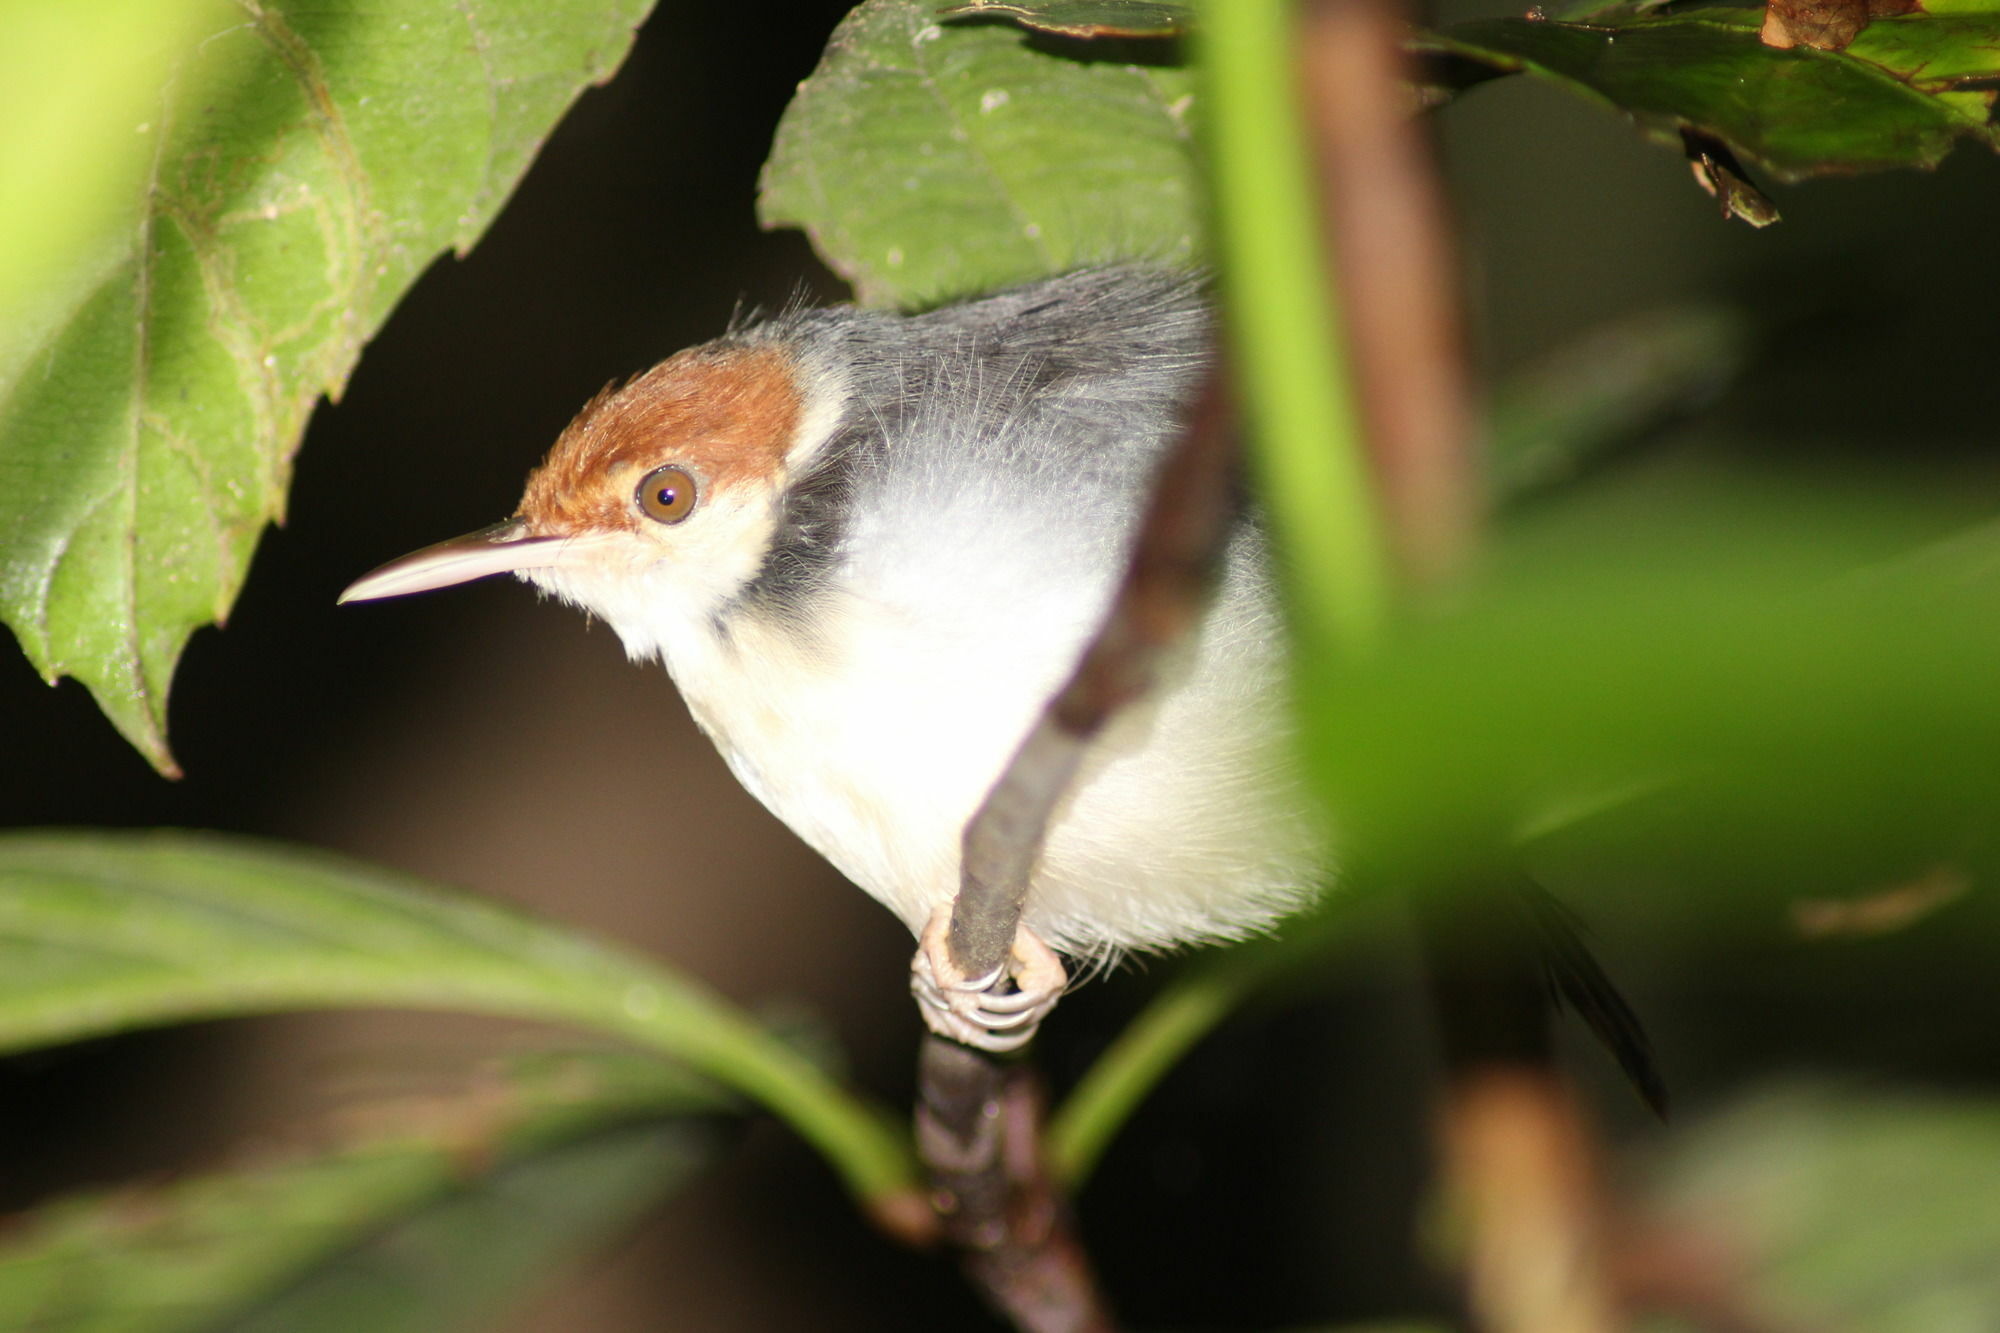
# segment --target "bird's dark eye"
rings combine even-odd
[[[666,465],[648,472],[638,485],[635,498],[640,509],[648,517],[663,524],[677,524],[689,516],[697,502],[697,489],[693,476],[680,466]]]

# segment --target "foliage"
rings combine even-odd
[[[1764,1316],[1798,1327],[1858,1327],[1877,1333],[1936,1333],[1987,1328],[2000,1301],[2000,1277],[1989,1262],[2000,1217],[1992,1205],[2000,1162],[2000,1109],[1990,1099],[1780,1082],[1706,1118],[1648,1163],[1650,1221],[1681,1236],[1721,1230],[1764,1274],[1757,1293]]]
[[[134,835],[17,834],[0,837],[0,1050],[70,1040],[144,1024],[336,1005],[455,1009],[581,1025],[646,1046],[796,1114],[798,1127],[844,1165],[863,1196],[887,1195],[908,1187],[908,1154],[879,1114],[847,1098],[804,1060],[696,983],[634,957],[475,900],[454,897],[399,876],[317,854],[212,836],[157,832]]]
[[[589,1250],[639,1209],[655,1203],[712,1154],[716,1134],[702,1122],[728,1107],[714,1090],[653,1060],[579,1051],[491,1072],[461,1094],[371,1110],[364,1132],[169,1183],[74,1198],[43,1211],[0,1252],[0,1310],[10,1327],[132,1333],[226,1326],[243,1330],[431,1330],[468,1325],[495,1312],[549,1267]]]
[[[1593,6],[1563,19],[1495,19],[1463,23],[1416,39],[1416,51],[1445,58],[1433,66],[1445,87],[1519,71],[1626,112],[1649,137],[1678,148],[1687,132],[1710,136],[1785,180],[1898,167],[1934,168],[1960,139],[2000,150],[2000,130],[1993,125],[1993,77],[2000,72],[2000,10],[1972,0],[1964,4],[1939,3],[1872,23],[1843,51],[1771,47],[1757,40],[1760,10],[1713,6],[1668,12],[1649,4]]]
[[[177,25],[140,25],[128,39],[157,75],[146,105],[61,98],[66,119],[22,125],[19,138],[66,144],[70,160],[125,165],[136,119],[152,154],[127,180],[116,214],[14,289],[0,282],[0,439],[10,483],[0,494],[0,612],[44,678],[75,675],[89,686],[110,720],[163,771],[172,771],[165,726],[168,683],[189,634],[226,616],[265,525],[282,517],[292,455],[316,400],[338,395],[363,347],[419,273],[442,249],[468,250],[503,204],[553,122],[587,83],[610,76],[647,8],[643,0],[490,0],[458,5],[250,5],[235,13],[186,4]],[[24,66],[66,59],[117,72],[121,55],[99,50],[100,29],[47,27],[7,45]],[[167,41],[179,29],[190,33],[163,60],[143,43]],[[74,192],[93,198],[104,186],[79,179]]]

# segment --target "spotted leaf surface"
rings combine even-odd
[[[822,256],[871,305],[920,303],[1038,277],[1082,264],[1131,257],[1187,262],[1199,253],[1198,192],[1192,136],[1195,104],[1191,74],[1172,65],[1119,63],[1046,50],[1012,24],[940,22],[933,7],[904,0],[868,0],[844,21],[782,120],[761,184],[760,217],[766,226],[798,226],[808,232]]]

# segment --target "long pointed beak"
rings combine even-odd
[[[451,586],[498,574],[551,566],[561,561],[564,547],[573,547],[575,539],[560,537],[527,538],[519,520],[511,519],[486,529],[433,545],[380,566],[346,588],[337,599],[339,604],[411,594]]]

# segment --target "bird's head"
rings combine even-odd
[[[836,394],[825,373],[814,373],[782,342],[724,342],[686,350],[618,388],[607,388],[582,409],[529,478],[515,516],[490,528],[420,550],[372,571],[345,590],[341,602],[396,596],[449,586],[496,574],[514,573],[603,618],[619,633],[634,656],[652,656],[676,633],[718,618],[762,568],[779,529],[788,481],[828,434]]]

